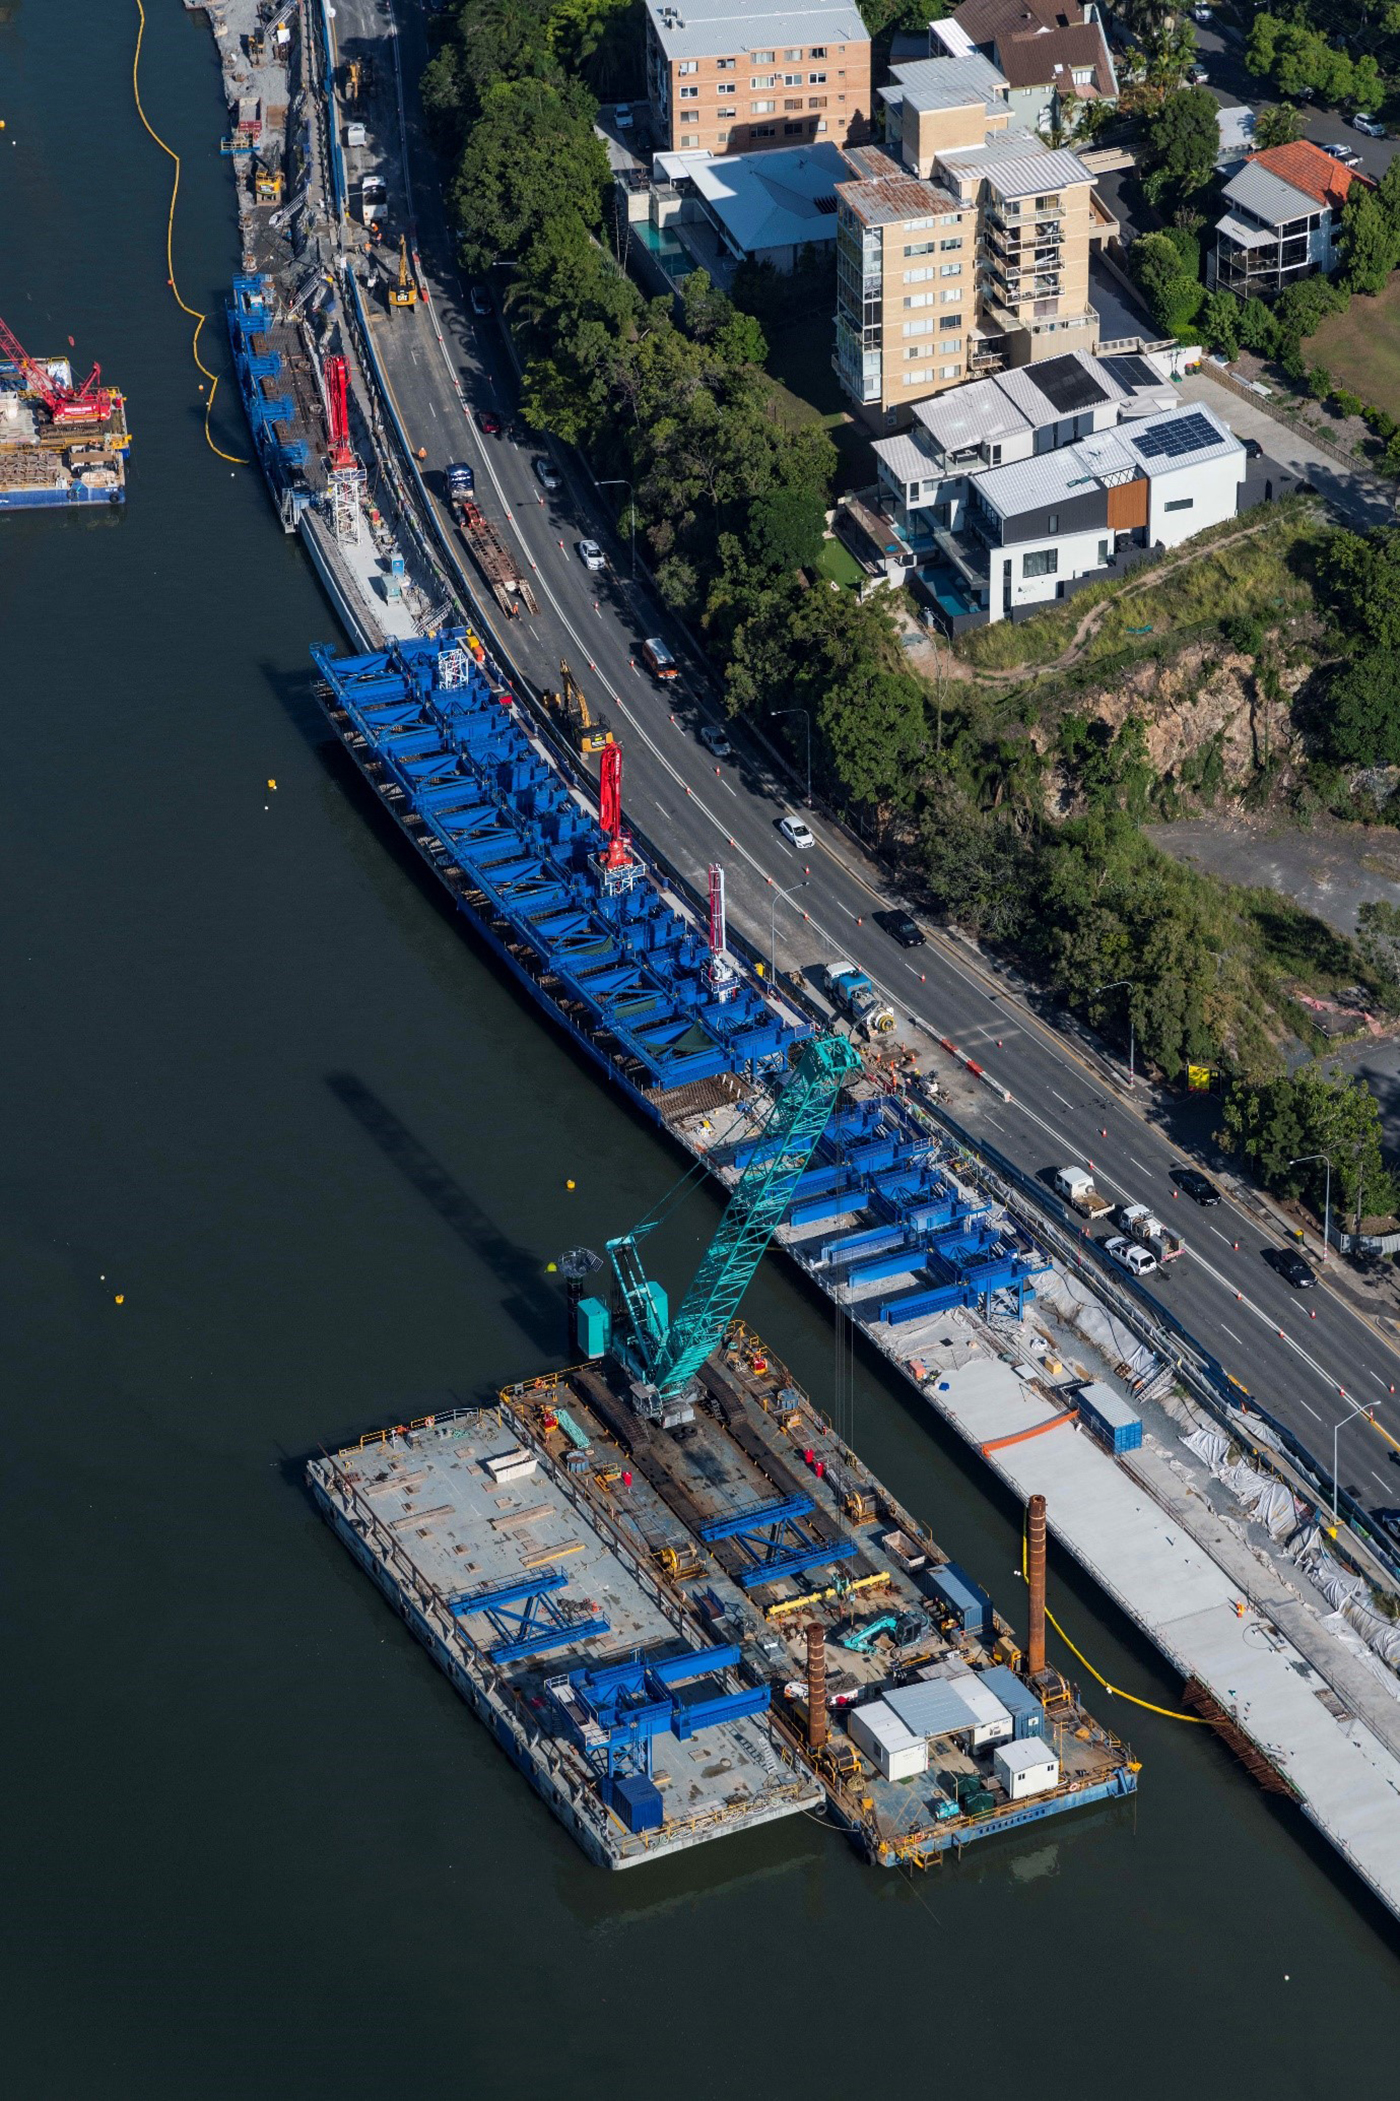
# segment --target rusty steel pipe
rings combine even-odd
[[[1033,1681],[1046,1669],[1046,1503],[1043,1495],[1034,1494],[1029,1498],[1027,1531],[1028,1551],[1027,1571],[1029,1594],[1029,1614],[1027,1652],[1027,1674]]]
[[[809,1623],[806,1630],[807,1650],[807,1742],[809,1750],[816,1751],[826,1743],[828,1734],[826,1683],[825,1631],[822,1624],[814,1621]]]

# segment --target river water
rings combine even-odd
[[[187,321],[170,300],[162,252],[171,167],[136,123],[129,82],[136,9],[116,0],[0,0],[0,310],[31,350],[76,345],[126,390],[136,442],[125,514],[0,521],[7,1076],[3,1235],[7,1591],[6,2088],[30,2097],[710,2093],[741,2079],[782,2095],[864,2083],[1021,2089],[1068,2072],[1103,2091],[1299,2096],[1336,2077],[1394,2091],[1400,1941],[1294,1813],[1264,1800],[1209,1734],[1099,1699],[1144,1762],[1141,1795],[911,1879],[863,1867],[839,1836],[803,1818],[616,1878],[588,1866],[316,1518],[298,1484],[307,1452],[451,1394],[469,1398],[562,1357],[562,1317],[544,1265],[571,1240],[600,1240],[644,1213],[678,1173],[678,1158],[588,1074],[475,952],[337,762],[311,697],[307,645],[338,636],[312,571],[277,525],[259,478],[206,449]],[[204,18],[154,0],[142,83],[151,119],[186,157],[175,251],[183,292],[210,312],[208,362],[226,365],[220,300],[237,257],[216,63]],[[873,1366],[857,1364],[846,1406],[859,1449],[1019,1619],[1016,1514]],[[829,1315],[771,1262],[754,1287],[749,1316],[818,1397],[830,1396],[836,1355]],[[1109,1677],[1173,1705],[1170,1674],[1069,1571],[1051,1565],[1057,1610]],[[678,1283],[717,1215],[706,1194],[684,1209],[661,1266]],[[215,429],[242,450],[237,399],[223,399]]]

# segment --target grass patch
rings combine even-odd
[[[857,588],[866,580],[865,573],[854,557],[840,540],[828,538],[823,541],[815,566],[817,572],[828,580],[844,587]]]
[[[1384,290],[1377,296],[1354,295],[1346,312],[1328,316],[1307,345],[1308,363],[1321,363],[1343,387],[1400,420],[1400,277],[1393,275]]]
[[[980,668],[997,672],[1048,666],[1068,649],[1083,618],[1095,607],[1109,600],[1108,609],[1084,647],[1083,665],[1115,655],[1143,641],[1157,654],[1163,640],[1179,633],[1181,638],[1234,617],[1254,616],[1271,621],[1310,604],[1311,590],[1297,573],[1299,551],[1322,531],[1305,503],[1286,503],[1259,532],[1212,552],[1197,552],[1193,544],[1167,558],[1161,568],[1123,580],[1107,578],[1019,626],[1004,622],[969,632],[959,643],[960,652]],[[1221,539],[1242,528],[1235,519],[1218,529]],[[1151,637],[1134,635],[1134,631],[1151,627]]]

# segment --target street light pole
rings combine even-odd
[[[776,911],[777,905],[808,885],[810,878],[805,878],[785,890],[775,889],[770,914],[770,980],[776,981]]]
[[[1340,1418],[1334,1426],[1333,1441],[1334,1452],[1332,1481],[1333,1489],[1332,1505],[1333,1527],[1335,1531],[1339,1523],[1339,1430],[1357,1416],[1370,1413],[1375,1404],[1363,1404],[1357,1403],[1346,1417]]]
[[[1330,1257],[1330,1188],[1331,1166],[1330,1156],[1324,1152],[1316,1155],[1302,1156],[1289,1162],[1290,1166],[1313,1163],[1319,1161],[1325,1162],[1324,1245],[1322,1258],[1324,1262]]]
[[[1128,1005],[1129,1036],[1128,1084],[1131,1090],[1135,1085],[1135,1024],[1130,999]],[[1109,991],[1116,989],[1127,989],[1130,993],[1136,981],[1120,980],[1101,986],[1090,994],[1090,998],[1096,998]]]
[[[610,478],[596,483],[599,489],[614,486],[625,486],[629,493],[629,538],[631,583],[635,585],[636,578],[635,557],[635,494],[632,483],[624,478]]]
[[[812,808],[812,745],[811,740],[812,718],[809,710],[801,707],[770,711],[770,718],[775,719],[785,716],[796,715],[801,716],[804,721],[806,730],[806,807]]]

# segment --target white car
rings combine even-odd
[[[1358,113],[1351,119],[1352,127],[1367,136],[1383,140],[1387,135],[1386,127],[1372,115],[1365,113]]]
[[[544,489],[549,492],[557,492],[562,485],[560,475],[550,461],[542,457],[536,457],[533,462],[533,470]]]
[[[802,818],[791,815],[786,815],[778,821],[778,828],[783,837],[794,847],[801,850],[808,850],[814,847],[816,843],[815,837],[810,828]]]
[[[576,543],[576,551],[581,564],[590,572],[600,572],[606,567],[605,558],[599,544],[590,539],[583,539]]]
[[[614,113],[614,121],[618,131],[624,131],[632,128],[634,122],[632,109],[630,104],[624,103],[616,106]]]
[[[1213,11],[1211,6],[1202,4],[1194,7],[1192,11],[1193,19],[1199,24],[1209,26],[1213,19]]]
[[[1322,150],[1346,167],[1357,167],[1361,165],[1361,155],[1352,147],[1344,143],[1323,142]]]
[[[712,756],[721,759],[733,757],[733,748],[724,729],[716,725],[707,724],[702,727],[699,733],[701,743]]]
[[[1144,1277],[1155,1271],[1159,1265],[1157,1259],[1150,1251],[1123,1235],[1117,1235],[1102,1243],[1104,1253],[1113,1261],[1131,1275],[1138,1278]]]
[[[1206,85],[1209,80],[1209,75],[1205,65],[1196,62],[1188,68],[1186,75],[1187,82],[1191,85],[1198,87]]]

